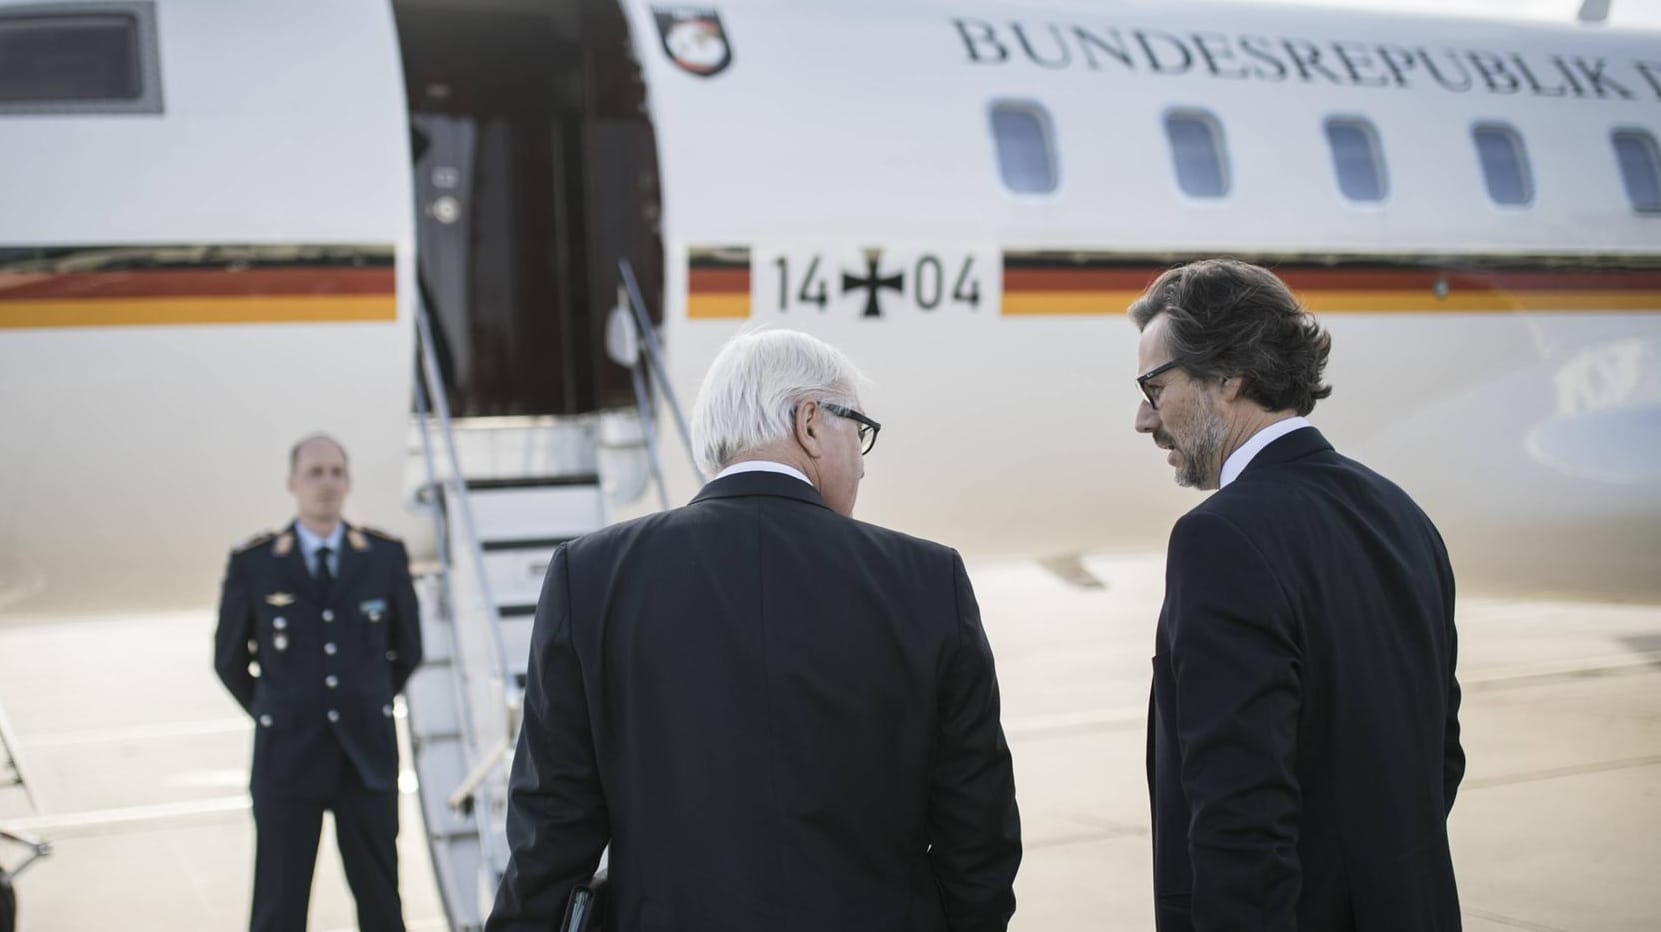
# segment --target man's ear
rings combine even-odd
[[[794,436],[797,443],[809,456],[816,459],[823,455],[823,434],[824,424],[817,401],[803,401],[796,406],[794,414]]]
[[[1245,377],[1238,375],[1232,375],[1220,381],[1220,399],[1225,402],[1233,402],[1242,396],[1245,385]]]

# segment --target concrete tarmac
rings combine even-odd
[[[11,721],[40,810],[33,813],[17,790],[0,790],[0,826],[46,837],[56,849],[17,880],[22,932],[233,930],[246,927],[254,842],[245,789],[252,731],[211,673],[212,612],[73,620],[0,617],[0,704]],[[1661,926],[1661,607],[1465,597],[1459,607],[1467,775],[1450,823],[1466,928],[1478,932],[1649,932]],[[1143,736],[1154,625],[1163,585],[1160,556],[1086,556],[1081,565],[1102,586],[1081,588],[1032,563],[970,566],[998,666],[1023,818],[1026,852],[1017,887],[1016,931],[1151,929],[1151,880]],[[412,930],[446,929],[413,795],[405,792],[400,847],[405,910]],[[330,932],[355,928],[353,907],[327,821],[313,891],[310,928]],[[0,845],[0,863],[13,864],[19,851]]]

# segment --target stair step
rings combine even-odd
[[[486,487],[470,491],[468,497],[479,541],[525,542],[574,537],[593,531],[605,523],[604,494],[597,485],[540,484],[527,486],[510,479],[511,485]],[[459,552],[460,541],[456,539],[460,527],[452,527],[453,552]],[[453,503],[448,503],[450,513],[456,513]]]
[[[410,710],[409,725],[412,734],[424,737],[440,734],[459,733],[461,729],[460,711],[457,707],[452,671],[446,666],[440,667],[423,663],[411,676],[405,687],[406,702]]]
[[[598,488],[601,481],[596,474],[577,474],[573,475],[478,478],[468,479],[466,484],[470,492],[515,489],[535,489],[555,487],[569,487],[573,486]]]
[[[482,556],[492,597],[498,605],[534,604],[539,599],[549,563],[554,551],[554,547],[524,547],[520,548],[489,550]]]
[[[429,832],[427,837],[433,841],[452,842],[465,842],[469,840],[477,842],[477,832],[473,830],[456,830],[458,831]]]
[[[508,672],[521,675],[527,670],[534,621],[533,615],[517,615],[502,618],[501,630],[502,640],[505,652]]]
[[[519,551],[550,551],[576,538],[569,536],[499,539],[481,541],[481,549],[487,553]]]

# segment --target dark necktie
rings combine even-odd
[[[327,546],[322,546],[315,552],[316,562],[316,568],[315,577],[326,598],[334,580],[334,575],[330,568],[329,560],[333,553],[332,549]]]

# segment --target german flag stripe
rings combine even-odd
[[[34,275],[0,272],[0,301],[169,297],[373,294],[392,293],[396,287],[393,268],[339,269],[327,268],[291,268],[282,269],[145,270]]]
[[[396,277],[391,246],[116,246],[22,249],[0,249],[0,329],[36,329],[180,325],[384,322],[397,320]]]
[[[733,294],[740,293],[748,295],[750,290],[750,269],[718,268],[700,269],[694,268],[689,271],[689,292],[693,294],[717,294],[722,293]]]
[[[694,253],[689,259],[688,276],[687,317],[691,319],[747,319],[751,312],[750,302],[751,274],[748,249],[728,249]]]
[[[1442,267],[1431,263],[1390,265],[1374,261],[1333,266],[1260,257],[1254,260],[1275,270],[1309,310],[1319,313],[1501,313],[1523,311],[1558,312],[1661,312],[1661,270],[1653,266],[1588,268],[1584,259],[1577,268],[1569,258],[1541,259],[1538,265],[1511,265]],[[1171,263],[1138,262],[1121,257],[1094,260],[1005,253],[1002,312],[1006,316],[1112,315],[1122,313]]]

